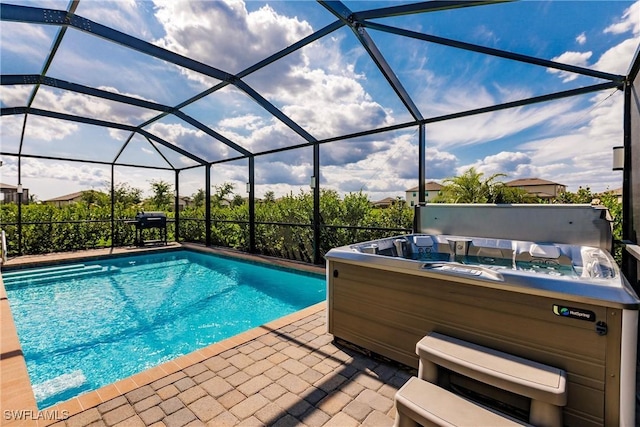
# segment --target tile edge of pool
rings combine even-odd
[[[190,366],[299,320],[311,314],[317,313],[326,309],[326,300],[219,342],[197,350],[113,383],[44,409],[38,409],[10,307],[4,284],[0,275],[0,312],[2,328],[2,335],[0,339],[0,377],[3,381],[0,385],[0,405],[4,412],[11,411],[38,419],[37,425],[47,425],[60,421],[60,419],[47,419],[49,415],[57,415],[50,418],[66,418],[175,373]],[[166,247],[152,249],[152,251],[163,250],[168,251],[189,250],[234,258],[278,268],[316,275],[324,275],[324,267],[259,255],[255,255],[227,249],[193,244],[179,244]],[[7,270],[14,270],[13,266],[28,268],[38,265],[56,264],[73,261],[116,257],[147,252],[149,248],[142,248],[138,251],[125,250],[116,253],[80,254],[65,258],[63,254],[57,254],[54,260],[47,262],[42,257],[40,263],[31,260],[23,264],[15,263]],[[4,420],[7,426],[16,425],[24,425],[21,420],[15,418],[10,421]]]

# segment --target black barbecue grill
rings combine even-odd
[[[135,226],[136,232],[136,244],[139,246],[143,246],[147,243],[167,243],[167,232],[166,228],[167,224],[167,218],[165,212],[138,212],[135,217],[135,219],[126,221],[126,223]],[[160,230],[160,239],[150,240],[144,240],[144,230],[155,228]]]

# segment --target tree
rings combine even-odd
[[[110,200],[108,195],[99,191],[93,190],[87,190],[82,192],[81,200],[90,206],[100,206],[102,207],[110,205]]]
[[[215,206],[222,207],[222,201],[227,199],[232,193],[233,195],[234,186],[232,183],[226,182],[218,186],[214,186],[215,190],[214,194],[212,198],[212,202]]]
[[[523,189],[515,187],[510,187],[500,182],[498,182],[490,187],[490,193],[488,201],[490,203],[502,204],[517,203],[537,203],[537,198]]]
[[[263,198],[263,202],[266,203],[274,203],[275,201],[275,193],[272,191],[268,191],[264,194]]]
[[[172,185],[162,180],[152,180],[151,184],[153,195],[151,199],[153,204],[156,209],[163,210],[170,210],[172,195],[171,197]]]
[[[499,195],[503,196],[508,193],[498,190],[496,186],[505,184],[494,182],[496,178],[507,175],[500,173],[491,175],[488,179],[482,180],[484,174],[477,171],[472,167],[460,176],[444,180],[445,184],[436,200],[437,202],[452,203],[488,203],[492,202],[492,193],[495,197]]]
[[[555,198],[554,203],[558,203],[579,204],[591,203],[595,197],[588,186],[584,188],[580,186],[577,192],[573,193],[566,191],[562,192]]]
[[[203,189],[199,189],[197,192],[192,195],[193,203],[194,207],[204,207],[205,203],[205,197],[206,197],[205,193]]]
[[[245,201],[241,195],[237,194],[233,197],[231,204],[232,207],[242,206],[245,202]]]
[[[132,187],[125,183],[121,183],[114,186],[114,199],[116,204],[120,204],[124,207],[129,207],[140,204],[142,200],[142,190]],[[111,195],[111,191],[109,191],[109,195]]]

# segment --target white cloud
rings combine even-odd
[[[231,0],[194,2],[195,1],[155,1],[156,9],[155,16],[163,26],[166,34],[156,44],[181,54],[187,53],[189,57],[227,72],[236,73],[261,59],[286,47],[312,32],[311,27],[307,22],[277,14],[270,6],[266,5],[252,12],[247,11],[244,2]],[[189,73],[192,78],[198,77]]]
[[[587,33],[583,32],[577,36],[575,40],[579,45],[583,45],[585,44],[587,40],[586,34]]]
[[[612,147],[618,145],[622,145],[622,119],[623,95],[619,92],[604,92],[592,97],[591,102],[591,109],[586,116],[586,124],[569,128],[557,136],[532,140],[521,144],[518,149],[526,152],[531,159],[532,164],[548,167],[563,165],[552,172],[556,181],[569,185],[574,185],[573,190],[577,189],[577,185],[589,185],[595,190],[600,191],[609,187],[614,188],[619,181],[620,175],[611,171]]]
[[[74,123],[60,120],[54,120],[29,114],[27,121],[27,125],[24,134],[25,141],[33,139],[49,142],[54,141],[61,141],[73,134],[78,130],[78,126]],[[16,116],[17,119],[8,123],[8,126],[3,126],[2,133],[4,139],[5,134],[8,138],[15,137],[19,138],[22,131],[23,116]]]
[[[582,67],[588,67],[588,61],[593,54],[591,51],[585,52],[577,52],[569,51],[551,59],[554,61],[564,64]],[[576,79],[580,76],[578,74],[556,69],[548,68],[547,71],[554,74],[558,74],[562,78],[565,83]]]
[[[374,152],[362,159],[346,164],[322,165],[323,185],[336,190],[341,194],[352,192],[365,191],[373,201],[387,197],[404,196],[403,192],[407,189],[417,185],[418,169],[417,160],[418,152],[415,133],[406,132],[388,140],[386,149]],[[457,158],[453,154],[428,146],[426,156],[426,174],[428,179],[439,179],[451,176],[457,163]]]
[[[147,130],[151,133],[170,143],[206,160],[211,161],[227,158],[233,155],[237,155],[237,152],[199,130],[179,124],[155,122],[149,126]]]
[[[260,116],[254,115],[241,115],[243,116],[232,117],[226,118],[219,121],[217,124],[223,128],[233,129],[235,128],[240,129],[257,130],[264,125],[264,122]]]
[[[603,98],[593,97],[586,112],[582,102],[567,100],[502,111],[428,126],[427,175],[429,179],[446,177],[471,165],[486,173],[507,172],[513,177],[539,176],[569,184],[595,176],[602,177],[602,182],[616,178],[610,172],[610,146],[618,143],[621,133],[619,100],[607,101],[596,107]],[[345,32],[337,32],[250,76],[245,80],[318,139],[393,124],[395,114],[376,101],[365,89],[366,76],[358,74],[363,49],[344,50]],[[311,25],[302,19],[280,15],[272,7],[264,6],[251,12],[240,1],[192,2],[166,2],[156,2],[156,16],[161,26],[141,25],[136,34],[147,38],[152,27],[160,45],[226,71],[236,72],[312,32]],[[364,189],[378,199],[417,185],[417,136],[409,131],[388,136],[377,136],[323,145],[321,149],[322,173],[325,184],[342,192]],[[428,86],[415,100],[428,114],[444,114],[533,96],[529,88],[470,82],[466,85],[441,85],[448,78],[429,70],[421,70],[421,80]],[[291,145],[304,141],[277,120],[250,113],[234,116],[234,105],[224,104],[226,117],[216,122],[213,113],[208,124],[226,136],[254,151]],[[261,182],[259,191],[275,191],[280,194],[302,188],[308,190],[308,180],[311,173],[310,148],[261,159],[257,168]],[[69,97],[59,91],[44,91],[38,101],[41,105],[81,115],[91,114],[102,119],[138,121],[147,117],[139,111],[117,108],[89,97]],[[184,125],[164,122],[147,128],[167,140],[209,160],[233,156],[238,154],[202,132]],[[518,134],[534,128],[543,129],[544,134],[530,137],[504,151],[491,155],[481,154],[482,159],[462,166],[455,154],[472,146]],[[599,57],[594,67],[611,72],[625,73],[639,39],[626,40]],[[56,59],[75,59],[64,64],[69,73],[116,75],[120,69],[103,61],[72,55]],[[161,91],[173,91],[175,86],[160,84],[133,67],[122,72],[121,79],[141,88],[139,93],[163,99]],[[117,11],[100,19],[113,25],[136,26],[144,3],[126,2]],[[246,180],[246,166],[216,165],[214,182],[232,181],[241,187]],[[618,34],[631,31],[638,35],[637,12],[639,3],[635,3],[618,22],[606,29],[605,33]],[[76,130],[73,124],[51,130],[43,123],[30,132],[43,133],[35,136],[49,141],[72,134]],[[566,52],[554,59],[585,67],[594,59],[592,52]],[[20,131],[21,121],[2,119],[2,134]],[[22,102],[26,93],[8,92],[2,87],[2,102]],[[490,29],[480,28],[478,34],[490,41],[495,36]],[[190,77],[210,86],[211,80],[190,72]],[[129,133],[114,130],[113,138],[124,139]],[[567,73],[556,72],[566,82],[575,77]],[[587,42],[583,32],[575,39],[579,45]],[[431,58],[422,54],[417,60],[428,65]],[[48,49],[50,38],[44,33],[34,35],[43,38]],[[128,16],[131,22],[114,23]],[[28,120],[37,125],[37,116]],[[91,6],[97,14],[101,6]],[[408,71],[404,75],[418,76]]]
[[[621,75],[626,75],[628,71],[635,53],[640,43],[640,37],[634,37],[626,40],[606,51],[592,67],[598,70]]]
[[[635,1],[629,8],[625,10],[620,20],[605,29],[604,33],[620,34],[631,31],[635,35],[640,35],[640,1]]]
[[[537,106],[519,107],[431,124],[428,128],[428,139],[430,143],[441,149],[445,147],[452,149],[458,147],[483,143],[513,135],[539,125],[553,123],[557,118],[570,113],[576,102],[572,100],[563,100]],[[547,131],[552,130],[548,127]]]
[[[30,85],[16,85],[12,86],[4,85],[0,85],[0,104],[4,107],[26,107],[28,103],[31,92],[34,86]]]
[[[341,37],[335,37],[315,43],[247,77],[245,81],[266,98],[280,107],[283,112],[316,138],[320,139],[391,124],[388,112],[370,98],[358,81],[362,76],[354,74],[354,64],[358,55],[346,58],[340,47]],[[225,71],[236,72],[310,34],[313,28],[305,21],[280,15],[267,5],[249,13],[242,2],[226,1],[222,2],[157,2],[156,16],[165,29],[167,35],[158,43],[179,53],[188,52],[190,56]],[[236,140],[251,149],[265,146],[261,142],[269,134],[271,147],[291,144],[291,136],[284,137],[283,131],[273,122],[260,124],[269,128],[268,132],[256,128],[254,135]],[[225,128],[237,128],[238,118],[227,118],[215,125]],[[226,137],[240,137],[224,131]],[[195,74],[189,73],[190,78],[198,78]]]
[[[97,1],[80,2],[80,6],[77,11],[78,14],[86,18],[118,30],[130,35],[143,39],[148,39],[150,36],[150,31],[143,16],[145,11],[146,2],[137,2],[134,0],[120,0],[107,2]]]
[[[522,169],[526,168],[531,163],[531,159],[526,153],[520,152],[508,152],[504,151],[494,155],[487,156],[471,165],[466,165],[458,168],[457,173],[459,175],[463,173],[472,166],[479,172],[484,173],[487,177],[494,174],[503,173],[509,175],[514,172],[517,172],[519,168]]]
[[[26,187],[33,184],[35,178],[39,179],[52,180],[75,183],[82,188],[104,188],[110,181],[109,167],[89,165],[80,163],[49,161],[44,161],[37,159],[27,158],[23,158],[21,162],[21,172],[22,180]],[[13,157],[3,157],[3,179],[10,178],[6,181],[13,181],[17,182],[17,158]],[[55,189],[51,189],[43,193],[36,187],[35,191],[31,188],[31,194],[38,194],[41,200],[51,198],[58,195],[68,194],[74,191],[63,185]]]
[[[47,27],[11,22],[3,22],[0,36],[3,52],[9,52],[18,54],[31,66],[35,68],[26,72],[39,72],[42,66],[42,62],[49,51],[55,30]]]

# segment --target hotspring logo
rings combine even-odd
[[[582,320],[591,321],[595,321],[595,313],[592,311],[583,309],[561,306],[554,304],[553,307],[553,313],[558,316],[573,318]]]

